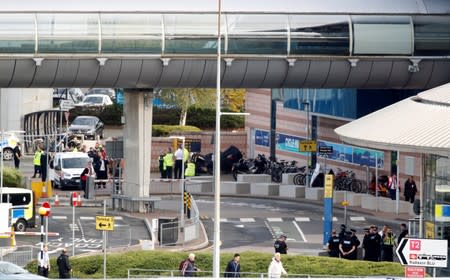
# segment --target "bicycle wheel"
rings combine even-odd
[[[271,177],[273,182],[280,183],[282,180],[282,170],[280,168],[276,168],[276,169],[272,171]]]
[[[351,187],[351,191],[352,191],[356,193],[360,193],[362,189],[362,183],[357,180],[353,180],[353,181],[350,186]]]
[[[293,178],[293,183],[296,185],[300,185],[301,183],[301,175],[303,174],[295,174]]]

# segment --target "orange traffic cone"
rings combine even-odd
[[[79,192],[78,194],[77,199],[77,206],[82,206],[81,196]]]
[[[55,198],[54,203],[55,206],[59,206],[59,198],[57,194],[55,194]]]
[[[42,190],[41,197],[44,198],[48,198],[46,187],[46,182],[42,182]]]
[[[10,244],[11,247],[15,247],[16,245],[15,234],[14,230],[14,226],[12,226],[11,229]]]

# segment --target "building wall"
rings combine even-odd
[[[18,131],[23,130],[23,117],[24,115],[32,112],[51,109],[52,107],[53,96],[52,95],[53,89],[44,89],[12,88],[0,89],[0,108],[1,112],[0,125],[1,129],[7,131],[11,130]]]
[[[246,112],[251,113],[246,118],[246,128],[248,132],[248,146],[247,153],[250,157],[259,154],[269,155],[270,152],[269,147],[254,145],[251,133],[254,128],[270,131],[270,106],[271,100],[270,89],[250,89],[247,91],[246,104]],[[307,138],[307,116],[306,112],[298,110],[284,108],[282,102],[277,102],[277,113],[276,132],[286,134]],[[345,144],[338,137],[334,129],[346,123],[346,120],[334,119],[323,116],[318,116],[318,127],[317,134],[319,140]],[[413,175],[416,182],[419,182],[420,174],[420,154],[400,153],[400,181],[403,190],[403,184],[408,176]],[[354,171],[359,179],[364,180],[370,180],[372,174],[375,174],[375,169],[366,167],[351,163],[326,159],[322,157],[318,157],[318,162],[323,166],[326,164],[327,169],[340,170],[350,170]],[[307,164],[307,156],[278,150],[276,152],[277,159],[290,161],[295,159],[300,167]],[[390,175],[391,164],[391,151],[384,151],[384,168],[378,170],[378,175]]]

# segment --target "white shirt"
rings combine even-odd
[[[39,252],[37,258],[38,262],[38,266],[48,268],[50,267],[50,263],[49,256],[48,252],[43,251],[43,256],[41,259],[41,252]]]
[[[175,152],[174,157],[175,155],[176,160],[183,160],[183,150],[180,148],[178,148]]]
[[[272,258],[272,261],[268,269],[268,277],[271,278],[280,278],[282,273],[283,274],[286,275],[287,273],[284,268],[281,261],[278,261],[274,258]]]

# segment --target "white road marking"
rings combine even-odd
[[[123,217],[121,216],[114,216],[114,220],[123,220]]]
[[[95,217],[89,217],[83,216],[78,219],[82,220],[95,220]]]
[[[308,242],[307,241],[304,234],[301,229],[298,225],[296,221],[292,221],[292,222],[300,234],[300,235],[304,241],[304,242]]]
[[[235,225],[235,227],[240,228],[244,228],[245,226],[241,224],[239,225]]]
[[[353,221],[366,221],[365,217],[361,216],[353,216],[355,217],[350,217],[350,220]]]
[[[296,216],[295,221],[300,222],[310,222],[310,218],[308,217],[297,217]]]
[[[335,222],[339,220],[338,219],[337,217],[333,217],[332,220],[333,221]],[[322,217],[322,220],[324,220],[324,217]]]
[[[59,220],[66,220],[67,218],[67,216],[51,216],[52,219]]]
[[[228,222],[228,219],[226,218],[222,218],[221,217],[220,222]]]
[[[240,218],[240,221],[243,222],[255,222],[255,219],[253,218]]]
[[[270,217],[272,218],[267,218],[267,221],[272,222],[283,222],[283,219],[282,218],[278,218]]]

